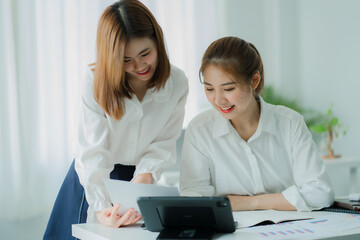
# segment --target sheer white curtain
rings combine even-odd
[[[0,0],[0,131],[0,218],[13,219],[25,218],[49,211],[72,159],[72,143],[79,101],[79,83],[85,66],[95,60],[95,37],[98,20],[105,7],[116,1],[112,0]],[[144,0],[143,2],[155,15],[163,29],[172,63],[183,69],[188,76],[191,84],[186,116],[186,123],[206,105],[198,77],[201,55],[210,42],[221,36],[222,30],[222,23],[216,20],[222,12],[221,1],[213,0]]]
[[[113,1],[33,0],[0,0],[0,100],[1,118],[0,147],[0,217],[8,219],[26,218],[49,210],[72,159],[72,142],[79,98],[79,81],[84,68],[87,64],[94,60],[95,52],[95,37],[98,18],[105,7]]]

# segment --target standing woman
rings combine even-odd
[[[182,195],[195,195],[206,196],[221,195],[229,197],[233,210],[252,210],[267,209],[309,211],[326,207],[332,204],[334,196],[324,165],[320,158],[315,144],[302,116],[296,112],[283,106],[277,106],[266,103],[259,95],[264,85],[264,69],[260,55],[254,45],[236,37],[226,37],[215,41],[208,48],[204,54],[200,71],[203,76],[203,83],[208,101],[212,104],[213,108],[200,114],[191,121],[187,128],[183,146],[180,179],[180,189]]]
[[[75,155],[75,159],[64,181],[57,198],[43,239],[71,239],[71,223],[98,222],[108,226],[117,227],[136,223],[141,217],[131,208],[122,216],[116,214],[120,203],[113,206],[104,187],[103,180],[110,178],[131,181],[137,183],[150,183],[158,181],[163,170],[176,162],[176,140],[180,136],[184,115],[184,108],[188,92],[188,81],[183,72],[170,64],[165,48],[163,33],[155,18],[143,4],[134,0],[123,0],[113,4],[106,9],[100,19],[97,32],[97,61],[87,69],[84,79]]]

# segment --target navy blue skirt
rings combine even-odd
[[[77,238],[72,237],[72,224],[86,223],[88,204],[86,200],[84,189],[80,183],[79,179],[74,167],[74,161],[73,161],[62,185],[59,192],[52,210],[45,233],[43,239],[58,239],[65,240],[70,239],[72,240]],[[135,166],[127,166],[119,164],[116,164],[113,171],[109,174],[111,179],[116,179],[130,181],[133,177]]]

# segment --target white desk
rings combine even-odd
[[[335,170],[339,168],[349,168],[350,170],[350,186],[349,193],[351,193],[360,192],[359,186],[356,186],[357,178],[357,168],[360,167],[360,157],[341,157],[343,158],[328,159],[324,159],[324,162],[328,170],[329,169],[335,169]]]
[[[73,224],[72,227],[72,232],[73,236],[83,240],[114,240],[125,239],[140,240],[144,239],[148,240],[155,239],[159,233],[155,232],[151,232],[147,230],[142,229],[139,223],[133,226],[120,228],[112,228],[108,227],[98,224]],[[214,239],[228,240],[235,239],[253,240],[258,239],[254,233],[249,233],[245,232],[235,231],[234,233],[228,234],[215,234],[213,238]],[[356,236],[352,236],[347,238],[341,237],[338,239],[355,240],[360,240],[360,228],[356,228],[342,233],[337,236],[343,236],[353,234],[359,234]],[[328,212],[312,212],[311,214],[315,217],[319,217],[330,213]],[[322,238],[325,239],[333,239],[333,237],[329,238]]]

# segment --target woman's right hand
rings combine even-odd
[[[97,211],[96,214],[97,218],[101,224],[112,227],[117,228],[122,227],[120,226],[125,226],[129,225],[134,224],[139,221],[142,217],[141,215],[136,215],[139,213],[132,208],[128,210],[125,214],[121,215],[118,214],[118,209],[119,211],[120,204],[117,204],[113,207],[104,209],[103,211]]]

